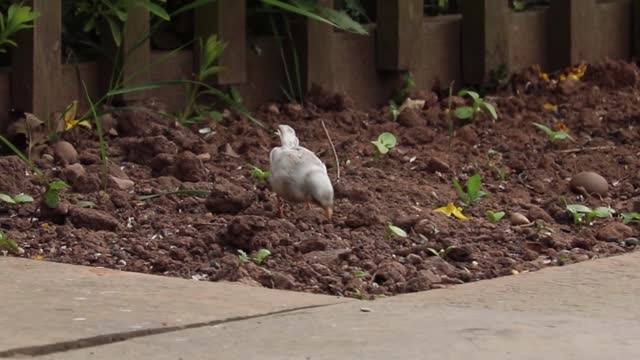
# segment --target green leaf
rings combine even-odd
[[[392,134],[388,132],[383,132],[385,133],[380,134],[378,138],[378,142],[390,149],[395,147],[397,143],[397,141],[396,137]]]
[[[503,211],[497,211],[495,212],[490,210],[486,212],[486,213],[488,220],[492,223],[496,223],[500,221],[505,216],[505,212]]]
[[[0,193],[0,201],[3,201],[12,204],[16,204],[16,202],[11,196],[4,194]]]
[[[6,234],[2,231],[0,229],[0,249],[3,248],[7,248],[12,251],[16,253],[20,252],[19,251],[19,248],[16,243],[9,239]]]
[[[354,278],[358,279],[361,278],[365,277],[367,273],[363,271],[359,270],[353,273]]]
[[[492,104],[485,102],[482,103],[482,104],[489,112],[491,116],[494,120],[498,120],[498,116],[495,108]]]
[[[265,249],[260,249],[253,258],[253,262],[257,265],[261,265],[261,264],[267,257],[271,255],[271,253],[269,250]]]
[[[481,176],[478,174],[476,174],[472,176],[467,180],[467,193],[471,199],[475,199],[482,195],[478,194],[481,186]]]
[[[606,218],[611,216],[617,212],[613,209],[609,207],[597,207],[591,212],[597,217],[602,218]]]
[[[544,125],[539,123],[533,122],[532,124],[536,127],[544,132],[547,136],[551,136],[550,135],[555,132],[548,127]]]
[[[378,153],[383,155],[388,153],[389,152],[389,148],[380,142],[378,141],[371,141],[371,143],[375,146]]]
[[[634,213],[622,213],[621,215],[623,219],[623,223],[626,224],[628,224],[632,222],[640,222],[640,213],[636,212],[632,212]]]
[[[59,191],[60,190],[64,190],[69,188],[69,185],[62,181],[54,181],[48,184],[48,189],[51,190]]]
[[[24,194],[20,194],[16,196],[15,195],[14,200],[18,203],[30,203],[34,201],[33,197],[29,196],[31,195]]]
[[[469,106],[461,106],[463,107],[459,107],[454,111],[454,115],[459,119],[463,120],[471,118],[473,116],[474,112],[473,108]]]
[[[139,6],[143,7],[153,14],[166,21],[170,21],[170,15],[167,13],[165,9],[158,5],[150,1],[135,1],[135,4]]]
[[[203,6],[217,1],[219,0],[194,0],[196,1],[187,2],[187,4],[186,4],[170,14],[170,18],[180,14]]]
[[[76,206],[83,208],[93,208],[97,205],[94,202],[90,201],[80,201],[76,203]]]
[[[469,198],[466,192],[465,192],[460,184],[457,179],[452,179],[452,181],[453,185],[457,192],[459,197],[464,203],[468,204],[468,198]]]
[[[209,195],[210,191],[206,190],[188,189],[184,189],[175,191],[168,192],[164,192],[159,194],[149,195],[137,196],[138,200],[147,200],[164,196],[169,195],[181,195],[190,196],[205,197]]]
[[[237,250],[239,254],[238,256],[241,263],[244,264],[248,263],[250,261],[249,257],[246,253],[245,251],[239,249]]]
[[[325,23],[343,30],[354,32],[358,34],[366,35],[368,33],[361,25],[354,21],[344,13],[339,12],[332,9],[317,7],[311,3],[304,4],[300,1],[296,1],[292,4],[278,0],[260,0],[264,3],[281,9],[293,13],[318,21]],[[320,14],[315,13],[320,11]]]
[[[402,229],[393,225],[389,224],[387,228],[389,233],[394,236],[405,238],[407,237],[407,233]]]
[[[480,98],[479,94],[476,92],[468,90],[461,90],[458,95],[460,97],[469,96],[474,100],[472,101],[477,102]]]
[[[53,209],[57,208],[59,206],[60,198],[59,193],[54,190],[50,190],[44,193],[43,200],[44,202],[47,207]]]
[[[436,250],[432,248],[427,248],[427,252],[428,251],[432,254],[437,257],[440,257],[441,255],[441,253]]]
[[[116,48],[121,46],[122,39],[121,30],[121,25],[119,24],[114,20],[110,17],[106,17],[106,19],[109,25]]]
[[[585,214],[589,213],[593,210],[592,209],[584,205],[578,204],[568,204],[567,206],[566,204],[566,209],[572,213],[581,214],[579,213]]]

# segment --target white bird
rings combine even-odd
[[[293,128],[287,125],[279,125],[277,132],[280,136],[281,146],[273,148],[270,154],[271,175],[269,179],[272,190],[280,197],[290,202],[310,204],[312,202],[317,204],[323,208],[328,218],[332,217],[334,205],[334,191],[324,163],[311,151],[299,145],[299,141]],[[279,198],[277,209],[280,215],[284,214]]]

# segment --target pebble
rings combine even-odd
[[[70,164],[75,164],[78,160],[78,153],[74,146],[70,143],[65,141],[60,141],[55,143],[53,147],[54,157],[58,160],[65,165]]]
[[[636,246],[640,245],[640,240],[637,238],[631,237],[624,240],[626,246]]]
[[[585,190],[589,193],[593,193],[597,194],[604,195],[608,192],[608,184],[606,179],[597,173],[587,171],[589,172],[582,172],[572,177],[570,184],[570,188],[575,191],[579,192],[582,187]]]
[[[530,222],[528,218],[522,214],[520,213],[515,212],[510,215],[510,221],[512,225],[516,226],[529,224]]]
[[[130,190],[134,188],[135,184],[132,180],[122,179],[119,178],[112,175],[109,176],[109,177],[111,181],[111,184],[116,188],[122,191],[126,191]]]
[[[363,307],[359,309],[361,310],[359,311],[364,312],[372,312],[372,309],[365,307]]]

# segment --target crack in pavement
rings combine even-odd
[[[313,305],[271,312],[262,314],[234,317],[221,320],[216,320],[205,322],[159,328],[155,328],[118,333],[108,334],[44,345],[30,346],[0,351],[0,358],[23,357],[34,357],[75,350],[111,344],[125,341],[137,338],[169,333],[230,323],[282,314],[290,313],[303,310],[332,306],[338,304],[323,304],[321,305]]]

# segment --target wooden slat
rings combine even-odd
[[[420,48],[423,25],[423,0],[377,0],[377,6],[376,55],[377,67],[381,70],[410,70],[418,61],[417,57],[420,52]]]
[[[18,47],[13,49],[12,66],[12,104],[16,110],[32,112],[42,120],[46,119],[50,113],[62,110],[65,105],[61,95],[64,88],[62,82],[61,45],[61,0],[30,0],[23,3],[32,6],[34,10],[42,14],[35,21],[34,29],[19,32],[16,37]]]
[[[334,38],[333,34],[334,30],[330,25],[314,20],[307,20],[306,54],[304,54],[306,67],[305,72],[307,90],[314,84],[318,85],[328,90],[332,90],[334,86],[333,63],[333,44]],[[335,5],[333,0],[319,0],[318,5],[331,8]]]
[[[219,60],[218,64],[224,67],[224,71],[220,72],[214,80],[216,84],[238,84],[246,82],[247,78],[246,12],[246,0],[219,0],[215,2],[199,8],[194,11],[195,23],[195,35],[202,37],[204,42],[211,34],[217,34],[218,38],[227,43],[226,48]],[[196,65],[199,57],[195,56]]]
[[[143,69],[150,63],[151,55],[150,40],[146,39],[143,44],[139,44],[141,40],[149,34],[150,28],[150,15],[147,9],[140,6],[136,6],[130,9],[127,20],[124,27],[122,44],[123,54],[123,80],[128,78],[133,74]],[[149,82],[149,71],[135,75],[130,81],[125,82],[124,86],[128,87],[143,84]],[[144,99],[148,95],[144,92],[135,92],[122,95],[124,100],[129,101]]]
[[[463,21],[462,26],[462,66],[464,82],[478,84],[488,80],[489,73],[503,64],[508,66],[508,55],[509,47],[507,30],[510,13],[508,2],[504,0],[475,0],[462,2]]]
[[[551,2],[550,15],[549,63],[552,69],[558,69],[584,61],[588,62],[597,60],[600,52],[597,22],[597,0],[554,0]]]

